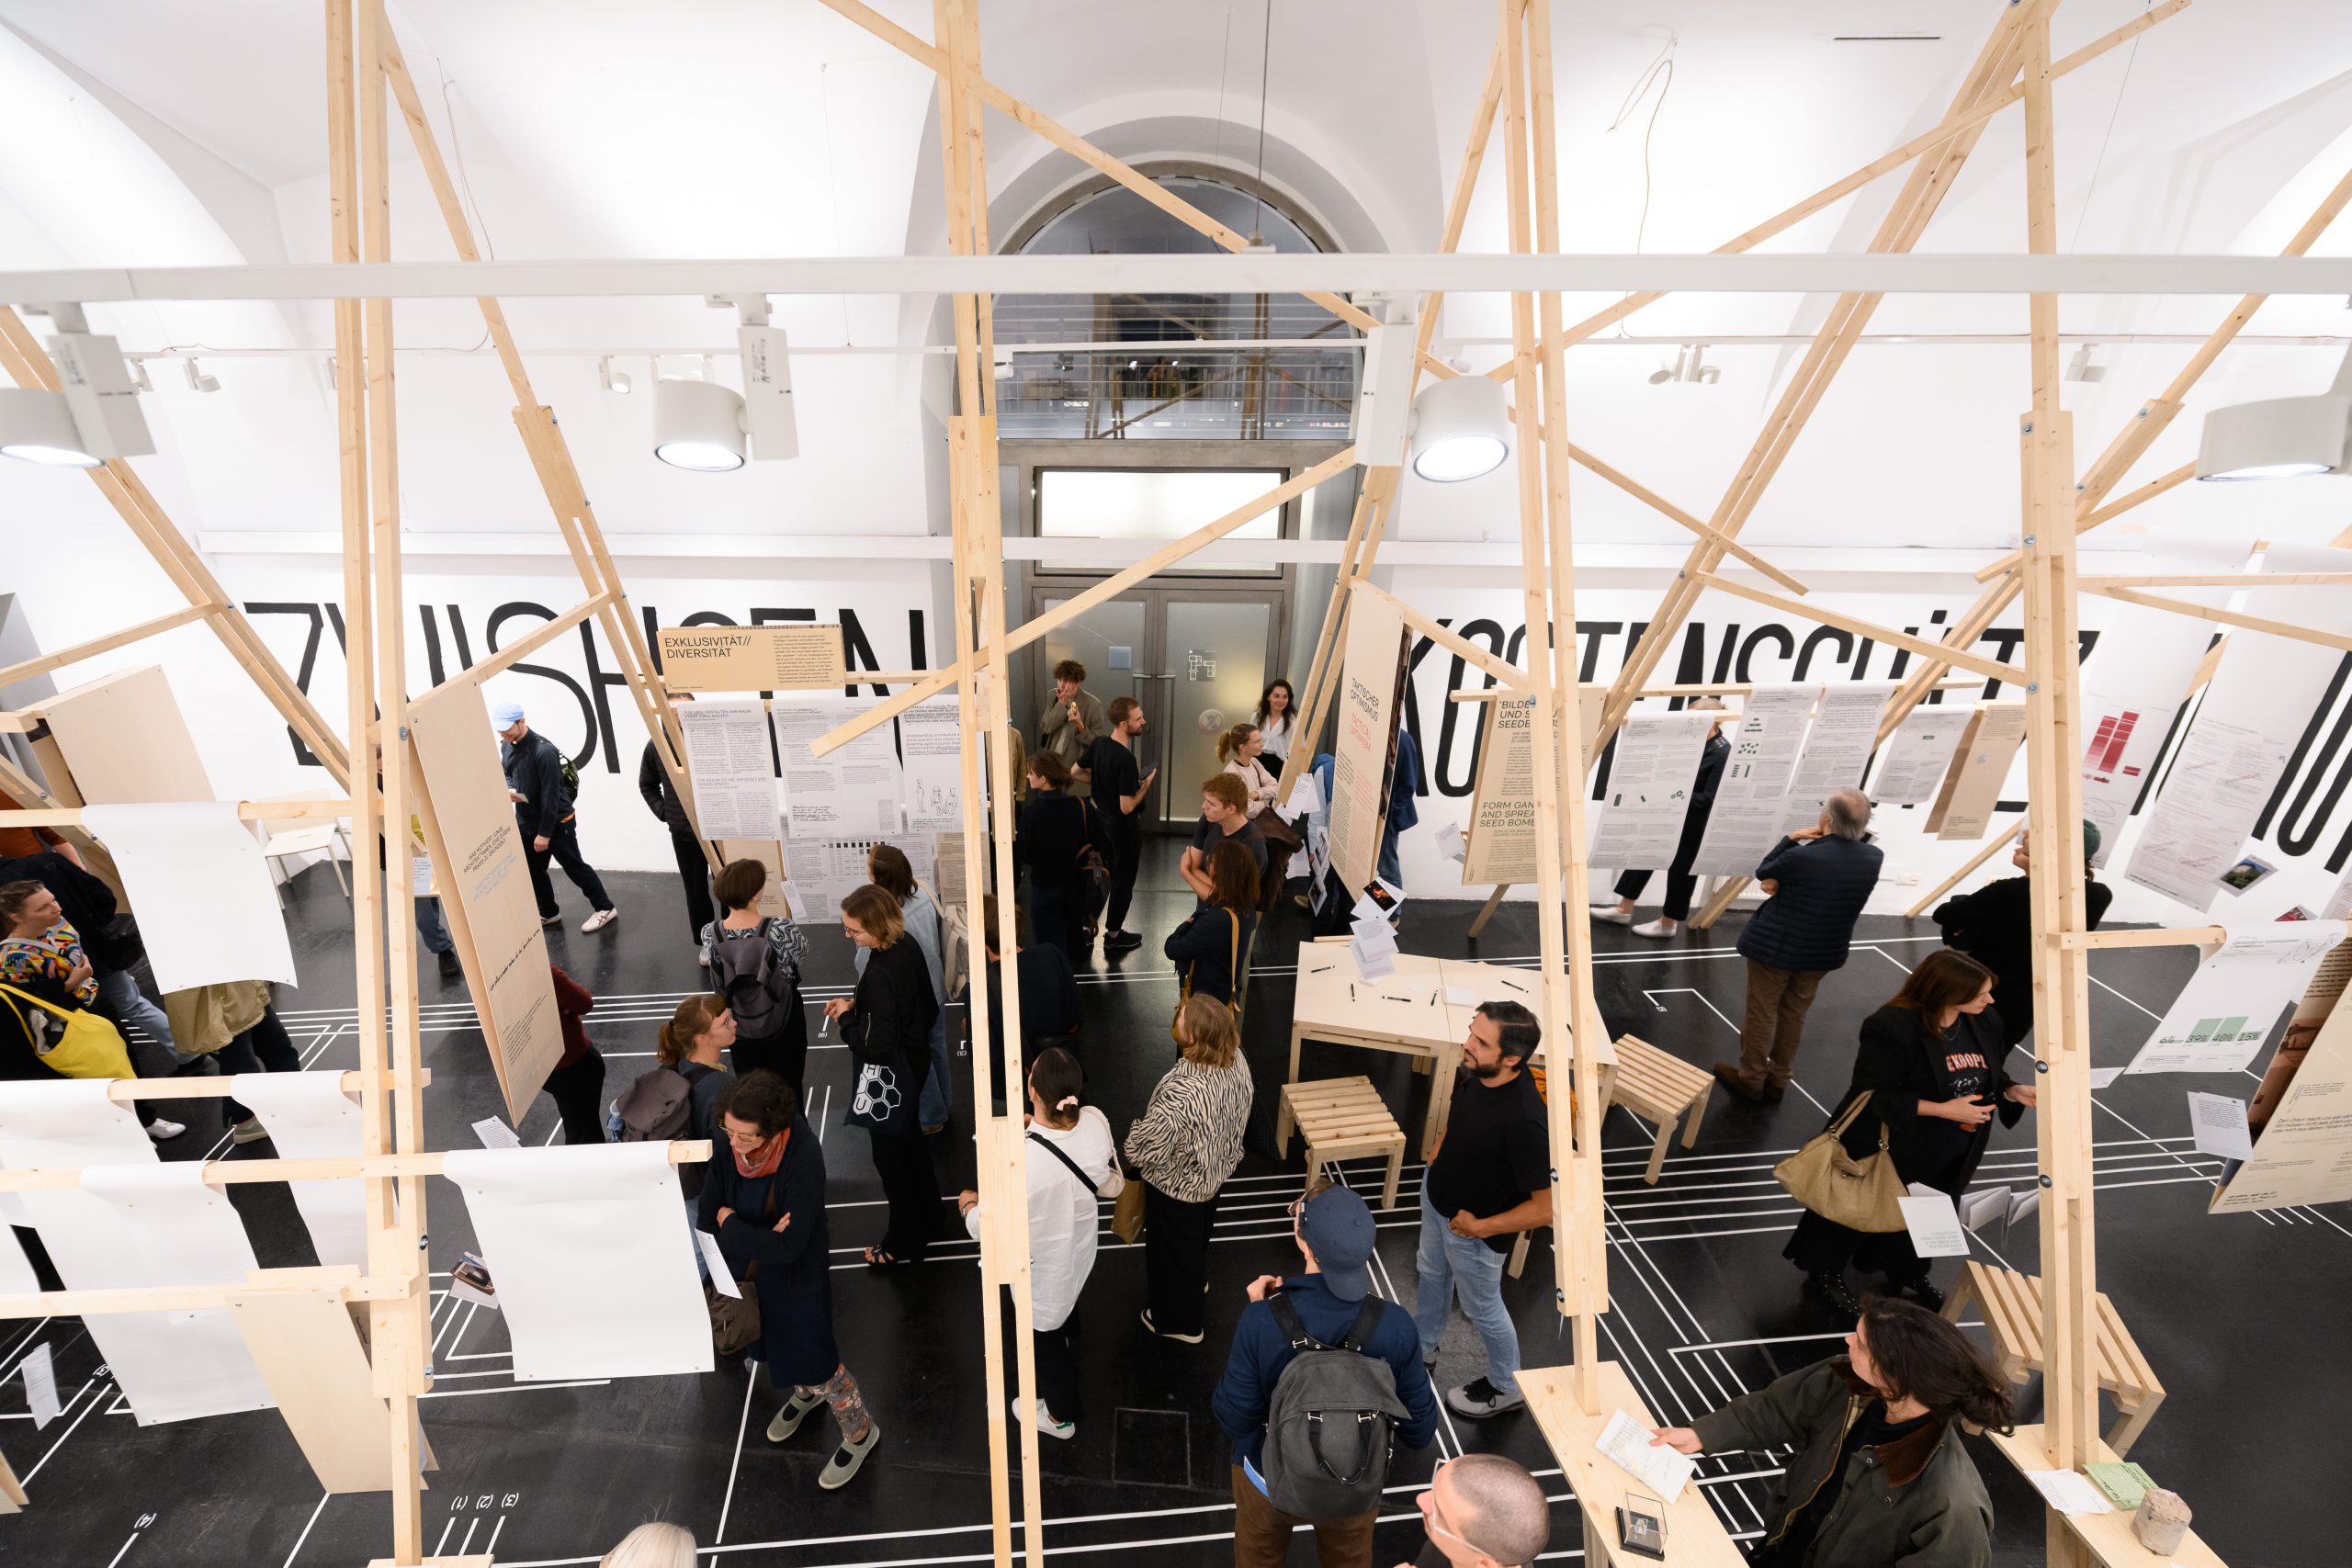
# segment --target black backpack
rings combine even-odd
[[[1306,1331],[1294,1306],[1279,1292],[1267,1301],[1295,1355],[1276,1378],[1260,1466],[1273,1507],[1298,1519],[1327,1520],[1357,1517],[1377,1509],[1382,1500],[1396,1423],[1408,1415],[1396,1393],[1392,1367],[1362,1349],[1377,1327],[1387,1303],[1368,1294],[1348,1334],[1336,1348],[1318,1341]]]
[[[711,974],[715,990],[725,998],[741,1037],[755,1040],[770,1039],[783,1032],[787,1019],[797,1015],[801,1007],[795,978],[782,972],[770,934],[771,919],[763,918],[756,927],[731,931],[721,925],[714,933]]]

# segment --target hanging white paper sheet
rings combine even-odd
[[[30,1413],[39,1431],[62,1413],[58,1394],[52,1352],[50,1344],[45,1342],[37,1346],[20,1360],[19,1367]]]
[[[2219,666],[2137,840],[2126,877],[2203,913],[2222,890],[2221,877],[2237,862],[2314,710],[2321,705],[2343,657],[2335,649],[2240,627],[2231,633]],[[2352,623],[2352,589],[2322,584],[2260,587],[2246,595],[2246,613],[2296,626],[2339,627]],[[2264,575],[2352,572],[2352,550],[2276,545],[2266,552]]]
[[[768,840],[779,832],[775,768],[771,756],[766,717],[759,701],[700,701],[679,705],[698,829],[706,839]]]
[[[462,1190],[482,1257],[493,1275],[513,1342],[517,1382],[708,1372],[715,1363],[693,1243],[683,1221],[680,1186],[664,1144],[656,1142],[497,1150],[458,1150],[445,1156],[444,1174]]]
[[[2318,920],[2282,926],[2273,923],[2231,933],[2223,944],[2206,959],[2166,1011],[2125,1071],[2129,1076],[2165,1072],[2238,1072],[2248,1066],[2285,1009],[2301,996],[2322,959],[2346,938],[2344,920]]]
[[[1780,829],[1784,833],[1816,824],[1827,795],[1841,788],[1860,786],[1874,745],[1878,724],[1896,682],[1836,682],[1826,687],[1782,807]]]
[[[894,728],[885,723],[820,758],[813,753],[814,739],[876,705],[872,700],[779,700],[774,705],[773,718],[778,755],[782,762],[789,837],[797,840],[845,839],[899,830],[901,780]],[[960,803],[952,808],[953,825],[960,827]]]
[[[1870,790],[1875,807],[1923,805],[1931,802],[1938,794],[1961,739],[1974,712],[1973,705],[1922,705],[1907,715],[1889,739]]]
[[[359,1106],[341,1088],[339,1072],[239,1074],[233,1089],[238,1099],[260,1119],[279,1158],[311,1159],[357,1156],[363,1150],[363,1125]],[[320,1264],[366,1266],[367,1260],[363,1184],[356,1179],[295,1181],[288,1187],[308,1229]]]
[[[1781,807],[1801,756],[1821,688],[1818,683],[1759,686],[1746,700],[1740,724],[1734,735],[1693,870],[1703,874],[1747,875],[1781,837]]]
[[[84,824],[113,854],[138,919],[157,987],[165,992],[256,978],[296,985],[296,972],[275,886],[253,829],[238,819],[236,803],[214,801],[174,804],[88,806]]]
[[[1952,1199],[1942,1191],[1912,1184],[1908,1194],[1898,1201],[1915,1252],[1921,1258],[1964,1257],[1969,1253],[1969,1244]]]
[[[951,693],[931,698],[902,712],[896,720],[902,763],[902,787],[909,830],[925,833],[960,829],[962,823],[962,775],[961,721],[956,697]]]
[[[2232,1160],[2245,1161],[2252,1159],[2252,1138],[2247,1118],[2247,1101],[2228,1097],[2191,1091],[2187,1096],[2192,1128],[2193,1145],[2199,1152]]]
[[[1614,754],[1605,800],[1592,831],[1589,859],[1600,865],[1629,868],[1663,867],[1673,860],[1690,807],[1697,773],[1714,716],[1711,712],[1638,714],[1627,719]]]

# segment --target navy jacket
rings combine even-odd
[[[520,743],[502,743],[502,764],[509,788],[525,795],[526,801],[514,805],[519,829],[526,841],[537,836],[553,838],[560,825],[573,815],[573,800],[563,785],[561,753],[537,731],[527,728]]]
[[[1804,842],[1784,837],[1756,868],[1757,880],[1776,880],[1779,888],[1749,920],[1737,943],[1737,952],[1755,962],[1789,971],[1827,971],[1840,967],[1847,960],[1852,930],[1878,880],[1883,852],[1870,842],[1827,835]]]
[[[1212,1410],[1232,1440],[1233,1463],[1259,1465],[1272,1397],[1280,1374],[1295,1355],[1268,1303],[1249,1304],[1237,1325],[1226,1371],[1212,1397]],[[1436,1434],[1437,1410],[1428,1372],[1420,1359],[1419,1334],[1409,1311],[1391,1302],[1364,1351],[1388,1361],[1408,1420],[1398,1438],[1414,1450],[1427,1446]],[[1323,1343],[1337,1345],[1352,1327],[1362,1303],[1340,1301],[1324,1284],[1319,1275],[1305,1274],[1285,1278],[1283,1290],[1306,1331]]]

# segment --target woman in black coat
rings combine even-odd
[[[799,1114],[798,1089],[762,1069],[733,1082],[718,1107],[718,1124],[726,1142],[710,1159],[699,1202],[700,1228],[714,1235],[735,1278],[755,1281],[760,1324],[759,1359],[767,1360],[770,1384],[793,1391],[766,1430],[770,1442],[784,1443],[820,1405],[829,1405],[840,1428],[841,1445],[819,1478],[820,1486],[834,1490],[852,1477],[878,1439],[878,1426],[866,1412],[859,1387],[839,1357],[833,1331],[825,1168],[820,1141]]]
[[[1216,845],[1208,857],[1207,869],[1214,894],[1168,936],[1162,951],[1177,965],[1183,995],[1204,995],[1229,1005],[1235,1000],[1258,919],[1258,876],[1255,858],[1247,849],[1229,840]]]
[[[1838,1106],[1840,1112],[1860,1093],[1871,1094],[1867,1109],[1841,1138],[1849,1155],[1866,1158],[1877,1149],[1882,1122],[1897,1174],[1905,1185],[1922,1183],[1957,1199],[1965,1190],[1988,1145],[1994,1116],[2012,1126],[2037,1098],[2033,1084],[2012,1081],[2003,1064],[2007,1051],[1998,1014],[1991,1009],[1994,981],[1989,969],[1964,954],[1946,948],[1926,957],[1892,999],[1863,1022],[1851,1086]],[[1907,1231],[1862,1234],[1807,1212],[1783,1253],[1807,1273],[1808,1284],[1846,1313],[1860,1312],[1844,1275],[1849,1261],[1885,1275],[1897,1290],[1931,1307],[1940,1307],[1943,1294],[1928,1281],[1928,1265],[1915,1253]]]
[[[866,1264],[876,1268],[920,1261],[941,1227],[940,1196],[926,1140],[918,1124],[918,1103],[931,1062],[930,1032],[940,1009],[920,946],[906,934],[899,902],[881,888],[869,883],[853,891],[842,904],[843,931],[869,955],[852,996],[825,1004],[860,1070],[850,1119],[869,1129],[874,1162],[888,1201],[888,1224],[881,1243],[864,1251]]]
[[[1029,757],[1025,765],[1028,795],[1019,807],[1014,844],[1014,862],[1027,868],[1029,891],[1026,901],[1035,939],[1061,949],[1075,971],[1089,945],[1083,942],[1080,857],[1089,843],[1087,804],[1066,793],[1071,775],[1069,764],[1056,753],[1042,750]]]

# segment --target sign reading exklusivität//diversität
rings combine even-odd
[[[744,626],[713,626],[662,628],[658,635],[663,684],[673,693],[746,693],[842,687],[848,681],[842,628],[839,624],[796,624]]]

